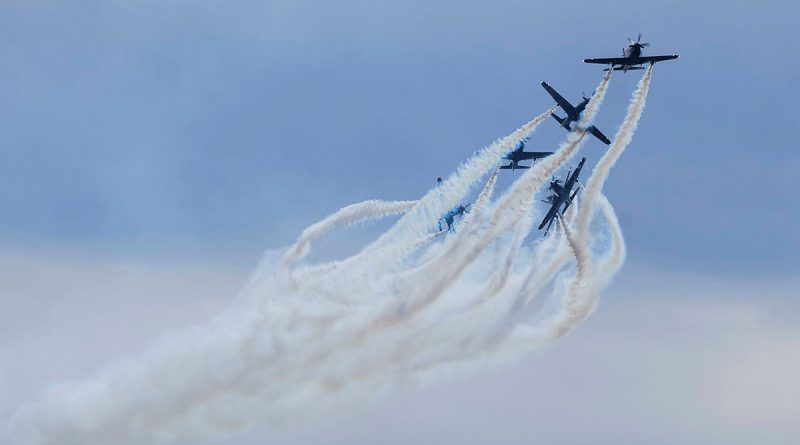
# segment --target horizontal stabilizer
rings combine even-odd
[[[519,156],[520,160],[527,160],[534,159],[532,160],[540,159],[544,158],[553,154],[553,152],[522,152]]]
[[[569,123],[566,118],[562,118],[555,114],[556,113],[551,113],[551,116],[557,121],[558,121],[561,126],[568,130],[572,131],[572,130]]]
[[[510,165],[500,166],[499,169],[507,169],[511,170],[520,169],[527,169],[531,168],[527,166],[518,165],[515,167],[514,168],[513,164],[508,164]]]
[[[642,70],[646,68],[640,66],[632,67],[627,67],[627,68],[620,66],[618,66],[613,68],[613,70],[618,71],[625,71],[638,70]],[[602,71],[609,71],[610,68],[607,68]]]
[[[607,145],[610,145],[610,140],[598,129],[593,124],[592,126],[588,128],[588,131],[602,142]]]

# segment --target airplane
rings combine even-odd
[[[525,145],[529,138],[524,138],[520,140],[512,151],[504,155],[502,159],[508,160],[511,162],[507,165],[498,167],[501,169],[509,169],[513,170],[518,169],[527,169],[531,167],[527,166],[523,166],[518,164],[520,161],[532,159],[534,164],[536,160],[550,155],[554,152],[528,152],[524,151]]]
[[[563,97],[547,83],[542,80],[541,85],[552,97],[567,115],[566,117],[562,118],[554,113],[550,113],[552,117],[559,122],[560,125],[568,131],[574,131],[570,124],[579,121],[582,113],[589,102],[590,98],[583,95],[582,101],[575,107]],[[594,125],[590,125],[586,130],[608,146],[611,141],[598,129]]]
[[[644,69],[641,65],[648,63],[652,65],[657,62],[676,59],[680,55],[645,56],[641,56],[642,48],[649,46],[649,43],[640,43],[641,37],[641,33],[639,33],[637,40],[627,39],[630,43],[627,48],[623,48],[623,57],[584,59],[585,63],[610,65],[611,66],[603,71],[608,71],[609,69],[626,72],[630,70],[639,70]]]
[[[551,193],[545,201],[552,206],[537,229],[542,230],[546,225],[545,235],[547,234],[552,224],[554,219],[560,217],[572,203],[578,191],[577,188],[573,193],[572,189],[578,181],[579,174],[587,158],[583,157],[574,172],[568,172],[563,185],[558,179],[553,179],[550,183],[549,189]]]
[[[457,206],[450,210],[441,217],[438,222],[440,232],[446,231],[442,227],[442,220],[446,223],[447,227],[447,231],[451,231],[454,223],[455,217],[463,215],[467,211],[471,204],[467,204],[466,206],[462,205]],[[437,176],[437,186],[442,186],[442,178]]]
[[[442,216],[438,222],[439,226],[439,231],[442,232],[445,230],[450,231],[452,230],[454,222],[456,216],[460,216],[467,212],[470,205],[469,203],[467,206],[461,205],[455,207]],[[447,229],[442,229],[442,220],[447,224]]]

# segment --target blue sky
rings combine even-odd
[[[784,275],[800,267],[800,204],[793,190],[800,159],[793,138],[798,50],[791,26],[798,7],[789,1],[757,6],[749,2],[616,2],[606,5],[595,2],[544,3],[525,1],[495,2],[224,2],[8,2],[1,7],[0,161],[0,249],[8,251],[70,251],[153,257],[211,257],[251,264],[264,248],[286,245],[305,225],[348,203],[367,198],[416,198],[468,155],[552,104],[538,83],[545,78],[571,101],[595,87],[600,69],[579,62],[584,57],[616,56],[628,37],[642,31],[650,54],[678,52],[681,59],[658,66],[640,129],[606,189],[621,218],[633,260],[676,267]],[[639,73],[616,76],[596,125],[613,135]],[[553,121],[546,123],[531,144],[537,149],[551,149],[565,136]],[[583,148],[592,163],[604,147],[593,141]]]

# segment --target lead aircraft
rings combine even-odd
[[[629,44],[627,48],[623,48],[622,57],[584,59],[584,63],[611,65],[603,71],[614,70],[626,72],[630,70],[639,70],[644,69],[641,65],[649,63],[651,65],[657,62],[676,59],[680,56],[676,54],[671,55],[651,56],[641,56],[642,48],[649,46],[649,43],[640,43],[642,35],[640,32],[636,41],[628,38]]]

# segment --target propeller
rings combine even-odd
[[[650,43],[644,43],[640,42],[642,35],[643,34],[639,33],[636,41],[630,38],[627,39],[630,43],[631,46],[637,46],[641,48],[646,47],[650,45]]]

